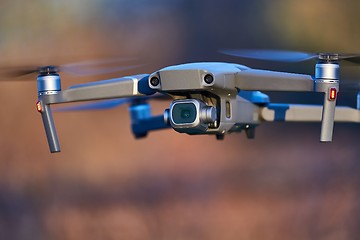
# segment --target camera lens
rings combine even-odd
[[[172,119],[175,124],[190,124],[194,122],[195,122],[197,116],[197,112],[195,104],[191,103],[178,103],[180,104],[175,104],[172,110]]]
[[[184,110],[181,110],[181,117],[185,119],[187,119],[191,117],[191,113],[190,110],[186,109],[182,109]]]

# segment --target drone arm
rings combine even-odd
[[[269,104],[268,106],[261,109],[260,114],[262,120],[268,122],[278,121],[287,122],[321,122],[322,118],[322,112],[323,108],[322,106],[308,105],[284,104]],[[352,108],[343,106],[338,106],[335,110],[335,114],[334,118],[335,122],[345,122],[360,123],[360,110]]]
[[[56,131],[55,125],[53,120],[52,115],[51,109],[49,104],[43,104],[41,100],[37,103],[38,105],[38,111],[41,113],[44,126],[47,138],[47,139],[51,153],[60,152],[60,146]]]
[[[322,119],[321,128],[320,141],[323,142],[328,142],[332,140],[333,131],[334,121],[336,121],[335,117],[336,107],[336,101],[334,100],[329,100],[329,91],[325,91],[324,96],[324,104],[322,110]]]
[[[322,110],[322,120],[320,142],[330,142],[332,139],[334,119],[336,100],[336,96],[339,89],[339,85],[337,79],[328,79],[326,75],[324,80],[322,75],[316,76],[316,81],[309,75],[297,74],[262,70],[252,69],[248,69],[238,72],[235,79],[235,87],[242,90],[253,90],[276,91],[287,91],[310,92],[312,91],[324,93],[324,104]],[[332,97],[331,94],[335,94]]]
[[[94,100],[129,97],[137,96],[145,94],[148,96],[156,92],[148,87],[147,80],[148,75],[137,75],[139,76],[134,76],[101,81],[76,85],[62,91],[56,93],[39,95],[38,107],[38,111],[41,112],[44,126],[46,133],[49,146],[52,153],[56,152],[60,152],[60,145],[58,140],[54,122],[52,116],[50,105],[53,104],[73,102]]]
[[[310,75],[297,74],[281,72],[263,70],[253,69],[249,69],[238,72],[235,77],[235,87],[241,90],[248,90],[271,91],[294,91],[305,92],[314,91],[314,81]]]

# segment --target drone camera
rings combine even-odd
[[[203,101],[196,99],[187,99],[183,100],[175,100],[171,105],[168,114],[170,124],[176,131],[184,133],[193,134],[205,133],[208,128],[210,124],[215,122],[217,118],[216,110],[215,107],[206,105]]]
[[[171,111],[172,121],[175,125],[184,125],[182,124],[190,125],[194,124],[197,119],[198,113],[197,114],[198,109],[195,103],[191,102],[184,102],[182,103],[175,103]]]

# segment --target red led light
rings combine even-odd
[[[337,95],[337,89],[335,88],[330,88],[329,93],[329,100],[334,101],[336,99]]]
[[[36,104],[37,111],[40,113],[42,113],[43,109],[42,108],[41,102],[39,100]]]

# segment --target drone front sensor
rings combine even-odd
[[[203,101],[196,99],[186,99],[184,100],[177,100],[172,103],[169,110],[166,110],[166,114],[168,114],[170,123],[174,130],[182,133],[195,134],[205,134],[210,125],[216,121],[217,121],[217,115],[215,107],[211,106],[207,106]]]

